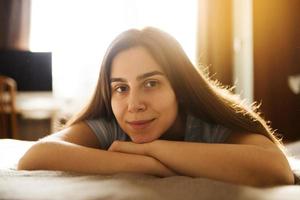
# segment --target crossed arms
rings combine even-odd
[[[96,149],[97,144],[93,142],[98,140],[92,136],[89,141],[85,141],[80,136],[76,136],[76,127],[75,129],[66,133],[57,134],[58,137],[53,136],[38,142],[23,156],[19,163],[18,168],[30,170],[39,169],[72,171],[89,173],[110,174],[121,172],[131,172],[149,174],[163,177],[175,175],[185,175],[195,177],[202,177],[240,184],[260,186],[265,186],[283,184],[293,184],[293,179],[292,172],[286,159],[282,152],[268,139],[264,136],[256,134],[235,134],[228,139],[228,144],[211,144],[157,140],[149,143],[139,144],[128,142],[115,141],[107,151]],[[87,138],[87,132],[85,132],[84,138]]]

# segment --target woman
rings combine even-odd
[[[83,111],[69,122],[67,128],[38,141],[26,152],[19,162],[18,169],[34,170],[39,169],[74,171],[88,173],[111,174],[121,172],[129,172],[142,173],[164,177],[175,175],[185,175],[195,177],[204,177],[239,184],[258,186],[268,186],[282,184],[290,184],[294,182],[293,175],[280,143],[264,120],[252,109],[244,105],[227,90],[210,81],[200,70],[193,66],[177,41],[166,33],[154,28],[146,28],[142,30],[131,29],[121,34],[112,42],[103,60],[99,78],[95,92],[90,102]]]

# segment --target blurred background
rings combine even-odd
[[[261,109],[263,117],[269,121],[274,129],[283,136],[283,142],[288,142],[300,140],[300,0],[176,0],[9,0],[0,0],[0,75],[3,79],[2,83],[8,85],[2,94],[0,88],[0,101],[5,106],[0,106],[0,137],[31,140],[35,140],[57,130],[67,119],[79,110],[90,97],[96,84],[102,58],[108,45],[117,34],[129,28],[142,28],[146,26],[155,26],[173,35],[181,44],[191,60],[194,64],[208,66],[208,70],[213,79],[217,79],[222,83],[229,86],[235,85],[235,92],[238,93],[250,103],[256,101],[262,104]],[[10,77],[12,81],[5,81],[3,77]]]

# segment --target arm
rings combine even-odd
[[[20,170],[57,170],[89,173],[110,174],[121,172],[134,172],[160,176],[170,176],[175,174],[157,160],[151,157],[143,155],[134,155],[125,153],[111,152],[93,148],[98,146],[97,140],[86,125],[81,124],[50,136],[39,141],[30,148],[19,161],[18,168]]]
[[[234,142],[234,144],[212,144],[170,141],[158,140],[151,143],[143,144],[136,144],[119,142],[117,145],[113,144],[111,150],[115,151],[142,154],[151,156],[157,159],[165,165],[178,173],[195,177],[204,177],[233,183],[260,186],[264,186],[280,184],[289,184],[293,183],[293,176],[286,158],[276,145],[264,136],[257,134],[233,134],[228,142]]]

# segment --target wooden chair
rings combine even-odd
[[[18,139],[17,121],[16,106],[16,97],[17,85],[15,81],[11,78],[4,76],[0,75],[0,138],[9,138]]]

